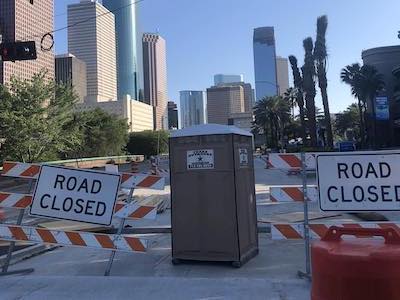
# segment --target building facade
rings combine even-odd
[[[282,97],[289,87],[289,72],[288,59],[283,57],[277,56],[276,60],[277,72],[277,82],[279,94]]]
[[[103,0],[102,3],[104,7],[113,12],[115,19],[116,47],[117,51],[117,82],[118,98],[128,95],[135,99],[139,99],[139,78],[138,57],[137,53],[138,49],[137,38],[138,34],[137,25],[137,5],[129,5],[133,2],[130,0]]]
[[[276,62],[276,55],[274,31],[274,27],[261,27],[254,29],[253,40],[254,67],[255,75],[255,85],[256,101],[257,101],[267,96],[273,96],[278,95],[277,69]]]
[[[243,74],[237,75],[221,74],[218,74],[214,75],[214,84],[215,86],[231,83],[243,82]]]
[[[28,1],[4,0],[0,0],[0,32],[3,42],[8,42],[34,40],[38,48],[36,60],[9,62],[0,62],[0,84],[5,84],[9,83],[12,76],[16,76],[24,80],[29,80],[34,75],[42,71],[46,72],[45,77],[48,80],[54,80],[54,53],[52,48],[50,51],[40,51],[40,44],[43,33],[50,32],[54,29],[54,18],[53,14],[54,6],[54,0],[46,0],[36,1],[32,4]],[[45,38],[44,42],[45,46],[48,46],[49,41]]]
[[[168,100],[167,87],[167,77],[166,54],[166,44],[164,39],[160,35],[151,33],[144,33],[142,38],[143,58],[144,95],[144,102],[154,106],[154,129],[156,130],[168,128],[168,111],[167,104]]]
[[[206,124],[206,105],[205,96],[203,91],[180,91],[180,101],[181,123],[181,127],[183,128],[192,126],[197,125]]]
[[[178,129],[178,113],[177,106],[174,102],[170,101],[168,103],[168,122],[169,124],[168,129]]]
[[[68,51],[72,54],[86,63],[87,69],[87,93],[86,102],[97,102],[108,101],[117,99],[116,51],[115,30],[115,24],[114,15],[111,13],[103,6],[96,1],[82,0],[80,3],[69,5],[67,10],[68,14],[68,32]],[[102,14],[100,19],[95,17]]]
[[[87,85],[86,68],[86,64],[71,54],[65,54],[63,55],[57,55],[55,58],[55,81],[59,84],[63,84],[73,88],[75,92],[79,98],[80,103],[84,102],[85,98],[87,95]]]
[[[244,130],[251,132],[251,131],[253,124],[254,118],[252,113],[250,112],[244,112],[240,113],[235,113],[231,114],[229,119],[228,120],[228,125],[232,125]]]
[[[129,127],[129,132],[135,132],[147,130],[153,130],[153,106],[134,100],[128,95],[127,95],[117,101],[99,102],[91,102],[80,103],[75,106],[75,111],[85,111],[94,109],[98,108],[102,109],[107,112],[115,115],[121,118],[126,119]]]
[[[388,46],[368,49],[362,52],[362,57],[364,65],[370,65],[375,67],[380,74],[382,74],[385,85],[385,90],[381,92],[376,96],[387,98],[386,103],[380,104],[376,101],[367,103],[367,123],[366,121],[367,139],[375,136],[376,142],[376,146],[380,148],[389,147],[400,146],[400,60],[400,46]],[[378,116],[383,113],[389,118],[382,118]],[[375,116],[373,116],[372,109],[373,104],[374,106]]]
[[[232,114],[245,112],[244,90],[243,86],[239,85],[228,85],[224,86],[214,86],[207,89],[207,113],[208,123],[211,123],[227,125],[229,124],[229,120]]]

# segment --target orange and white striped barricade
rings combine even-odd
[[[145,206],[134,203],[124,204],[126,203],[119,203],[117,202],[115,206],[114,213],[114,217],[130,219],[155,219],[156,215],[157,208],[154,206]],[[28,194],[9,193],[5,192],[0,192],[0,207],[7,208],[26,209],[31,205],[32,201],[32,195]]]
[[[288,171],[289,174],[298,173],[302,170],[301,153],[270,153],[268,156],[268,168],[273,169],[279,169]],[[316,171],[316,157],[317,153],[305,153],[305,166],[307,171]]]
[[[301,186],[270,186],[270,202],[303,202],[304,198],[303,187]],[[307,195],[308,201],[314,202],[318,202],[318,190],[317,186],[307,186]]]
[[[148,241],[145,239],[132,236],[114,235],[94,233],[85,232],[69,231],[50,230],[42,228],[4,224],[0,224],[0,239],[10,241],[23,241],[37,243],[51,244],[65,246],[74,246],[117,251],[140,252],[145,252]]]
[[[335,226],[347,228],[393,228],[400,231],[400,222],[370,222],[350,223],[346,223],[330,222],[328,223],[310,223],[309,226],[310,238],[315,239],[321,239],[325,234],[331,226]],[[301,240],[305,238],[304,229],[303,223],[283,223],[279,224],[271,224],[271,236],[272,240]]]

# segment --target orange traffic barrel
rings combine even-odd
[[[314,242],[311,247],[312,265],[312,285],[311,300],[400,300],[400,234],[395,228],[344,228],[332,226],[321,241]],[[351,235],[358,238],[341,240],[343,235]],[[378,236],[382,238],[373,238]]]

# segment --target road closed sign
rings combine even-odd
[[[400,210],[400,154],[376,152],[375,153],[357,154],[325,154],[317,156],[317,167],[318,185],[320,209],[323,211],[371,211]]]
[[[120,181],[120,175],[86,170],[80,170],[54,166],[42,166],[38,179],[30,210],[30,215],[84,222],[109,226],[111,222],[118,193]]]

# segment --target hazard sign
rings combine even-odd
[[[378,151],[379,152],[343,154],[325,154],[317,156],[317,165],[318,185],[320,208],[324,211],[371,211],[400,210],[400,153],[390,153]]]
[[[239,165],[242,167],[248,166],[249,162],[248,156],[248,152],[246,148],[239,148]]]
[[[115,204],[117,198],[120,180],[120,175],[88,170],[80,170],[54,166],[42,166],[34,194],[32,204],[30,210],[30,215],[69,220],[78,221],[109,226],[111,222]]]

